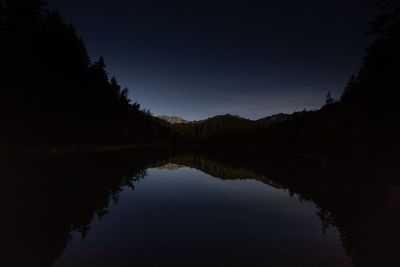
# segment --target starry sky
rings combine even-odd
[[[59,9],[64,19],[73,25],[86,44],[92,60],[104,55],[109,75],[115,75],[120,84],[129,88],[131,98],[156,115],[176,115],[193,121],[227,113],[255,119],[282,112],[289,113],[305,109],[316,109],[323,105],[327,92],[331,91],[334,97],[339,98],[350,75],[357,72],[366,48],[372,43],[373,36],[368,33],[369,23],[377,13],[374,0],[258,0],[180,0],[47,0],[50,9]]]

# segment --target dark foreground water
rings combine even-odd
[[[290,197],[288,193],[254,180],[225,181],[190,168],[185,167],[173,170],[151,168],[133,191],[129,188],[124,188],[118,203],[110,206],[109,213],[100,220],[95,218],[86,237],[82,239],[79,233],[75,234],[61,258],[56,262],[55,266],[193,266],[347,266],[349,261],[344,253],[337,229],[330,229],[324,234],[321,229],[321,223],[316,214],[316,206],[312,203],[300,202],[297,196]]]
[[[233,155],[228,153],[160,151],[147,149],[143,151],[89,155],[76,155],[4,160],[0,161],[2,215],[0,228],[2,233],[0,256],[0,266],[78,267],[83,266],[226,266],[343,267],[400,266],[398,256],[400,236],[400,187],[383,172],[362,171],[301,160],[270,158],[258,155]]]

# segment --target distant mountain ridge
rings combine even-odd
[[[278,113],[280,114],[277,114],[265,117],[255,121],[258,123],[260,123],[266,125],[270,125],[284,121],[290,118],[291,116],[292,115],[282,113]]]
[[[267,117],[257,120],[252,120],[238,116],[238,115],[225,114],[212,117],[204,120],[188,122],[189,123],[177,123],[172,126],[172,129],[176,131],[181,137],[181,139],[185,142],[197,144],[218,144],[218,145],[231,143],[234,144],[241,144],[245,142],[253,142],[255,138],[252,137],[260,135],[259,132],[265,131],[266,129],[284,122],[291,119],[293,115],[283,114],[279,114]]]
[[[158,118],[168,122],[168,123],[173,124],[189,123],[190,122],[180,117],[176,116],[169,116],[163,115],[161,116],[157,116]]]
[[[157,116],[157,118],[164,120],[171,124],[192,123],[201,123],[213,121],[218,122],[224,123],[226,121],[244,121],[262,124],[272,124],[280,122],[285,120],[289,118],[290,116],[289,114],[285,114],[281,113],[279,114],[273,115],[262,118],[257,120],[253,120],[241,117],[242,116],[236,115],[227,114],[223,115],[219,115],[201,120],[195,121],[190,121],[186,120],[181,117],[177,116],[171,116],[165,115]]]

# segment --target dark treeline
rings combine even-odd
[[[1,41],[0,58],[0,71],[1,75],[0,90],[0,118],[2,130],[0,134],[0,144],[24,146],[29,145],[37,146],[52,145],[147,143],[169,137],[165,126],[154,119],[148,112],[141,109],[139,104],[130,102],[127,89],[122,89],[115,78],[109,78],[103,57],[92,64],[83,42],[78,36],[73,27],[62,20],[59,13],[47,10],[42,0],[1,0],[0,5],[0,37]]]

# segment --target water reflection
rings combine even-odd
[[[0,172],[2,184],[2,208],[3,249],[0,256],[2,266],[57,266],[92,266],[87,263],[96,258],[89,256],[105,251],[96,266],[174,266],[257,266],[269,264],[273,266],[346,266],[351,261],[353,266],[398,266],[397,251],[400,238],[398,229],[400,200],[399,187],[389,181],[372,182],[366,173],[336,166],[326,166],[306,160],[276,159],[261,155],[226,154],[204,151],[193,153],[147,149],[143,151],[121,153],[5,160],[1,161]],[[291,200],[289,196],[314,202]],[[341,243],[335,231],[336,227],[340,232]],[[352,258],[346,259],[344,251]]]

